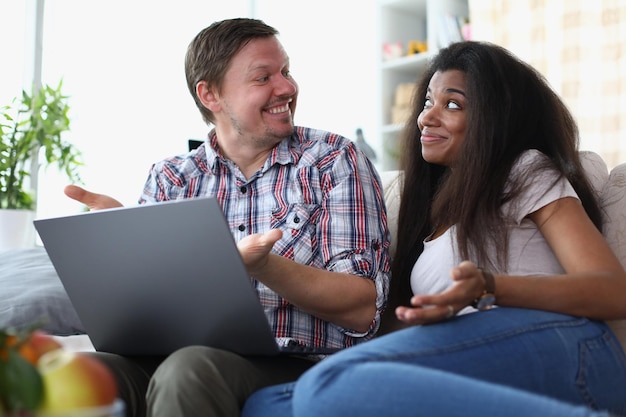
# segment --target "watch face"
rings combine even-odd
[[[484,294],[478,301],[475,307],[479,310],[486,310],[492,308],[495,303],[495,294],[491,294],[487,293],[489,294]]]

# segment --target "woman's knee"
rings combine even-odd
[[[248,398],[242,411],[241,417],[263,417],[267,416],[276,417],[289,417],[293,415],[292,406],[292,400],[295,383],[286,383],[284,384],[276,385],[263,388],[255,392]]]

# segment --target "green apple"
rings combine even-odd
[[[116,383],[112,373],[105,365],[96,358],[84,352],[74,352],[61,349],[56,349],[44,354],[39,360],[38,367],[43,382],[44,396],[40,409],[47,412],[54,412],[81,408],[111,405],[115,402],[118,392]]]

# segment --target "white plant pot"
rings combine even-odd
[[[33,223],[35,216],[35,211],[30,210],[0,209],[0,250],[23,248],[30,248],[35,246],[35,242],[36,232]]]

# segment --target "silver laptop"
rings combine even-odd
[[[69,216],[35,220],[34,224],[65,289],[96,350],[126,355],[166,355],[179,348],[190,345],[207,345],[232,351],[244,355],[275,355],[290,348],[302,353],[331,353],[326,350],[312,351],[293,342],[279,347],[243,263],[220,206],[215,198],[196,198],[154,204],[94,211]]]

